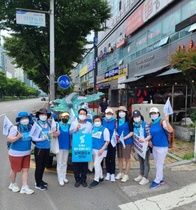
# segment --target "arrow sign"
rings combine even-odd
[[[71,82],[70,78],[66,75],[63,75],[59,77],[57,81],[57,82],[60,87],[64,89],[68,88],[71,84]]]

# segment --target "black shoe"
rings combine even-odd
[[[99,182],[103,182],[105,180],[103,178],[99,178]]]
[[[43,181],[41,181],[41,184],[46,187],[48,187],[48,183],[47,183]]]
[[[35,185],[35,188],[40,190],[43,191],[47,190],[47,187],[41,184],[39,185]]]
[[[94,180],[89,186],[89,188],[92,188],[98,185],[100,183]]]
[[[87,182],[86,181],[82,181],[81,183],[83,187],[87,187]]]
[[[75,186],[77,189],[80,185],[80,181],[76,181]]]

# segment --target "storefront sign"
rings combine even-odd
[[[121,41],[116,44],[116,48],[118,48],[122,46],[126,43],[125,39],[122,39]]]
[[[132,33],[141,26],[147,21],[154,16],[163,9],[170,4],[170,3],[175,0],[146,0],[141,6],[130,15],[126,22],[126,36],[127,36]]]
[[[105,79],[108,78],[118,75],[118,67],[115,68],[105,73]]]

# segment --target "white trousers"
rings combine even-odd
[[[104,150],[101,156],[98,156],[98,151],[100,150],[93,149],[93,153],[94,165],[95,172],[94,179],[95,181],[99,182],[99,178],[101,178],[102,180],[103,176],[103,172],[102,168],[101,163],[104,157],[106,157],[107,153],[107,150]]]
[[[154,182],[159,183],[160,183],[161,180],[163,180],[163,171],[164,161],[168,151],[168,147],[159,147],[153,146],[153,154],[156,170],[156,177],[154,181]]]
[[[69,152],[69,150],[59,150],[59,153],[56,154],[57,164],[57,171],[58,181],[62,181],[66,178],[67,168],[67,164]]]

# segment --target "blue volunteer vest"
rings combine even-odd
[[[93,149],[100,150],[104,145],[105,144],[103,132],[104,132],[105,128],[104,126],[101,126],[98,131],[94,132],[93,130],[92,133],[92,145]],[[107,151],[107,148],[106,149]]]
[[[35,143],[37,148],[42,149],[49,149],[50,147],[50,138],[49,134],[50,128],[50,126],[47,122],[47,126],[48,127],[44,128],[40,125],[41,129],[42,127],[42,133],[41,131],[40,138],[44,137],[42,136],[45,135],[47,136],[47,139],[43,141],[36,141],[36,143]],[[38,123],[39,125],[39,122]]]
[[[70,124],[66,123],[66,125],[64,125],[61,121],[59,124],[60,135],[58,136],[59,148],[59,149],[63,149],[68,150],[70,149],[70,137],[69,132]]]

